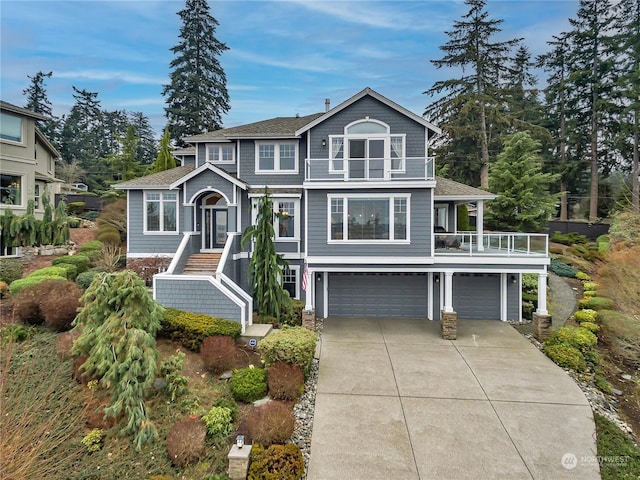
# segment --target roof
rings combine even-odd
[[[193,143],[208,141],[227,141],[231,139],[245,138],[280,137],[293,137],[297,136],[296,131],[325,114],[323,113],[316,113],[307,116],[285,117],[279,117],[275,118],[229,128],[217,130],[184,138],[184,142]]]
[[[295,132],[297,136],[310,129],[346,108],[357,101],[366,96],[370,96],[375,99],[410,118],[436,133],[441,133],[440,129],[420,116],[410,111],[380,94],[368,87],[365,89],[328,111],[319,115],[307,124],[302,126]]]
[[[114,188],[124,190],[146,188],[164,188],[168,189],[170,185],[179,180],[190,173],[195,169],[195,165],[188,165],[186,166],[182,166],[140,177],[120,183],[114,185]]]
[[[4,101],[0,101],[0,110],[4,110],[21,115],[37,120],[47,120],[48,117],[28,109],[17,106]]]
[[[195,155],[196,153],[196,148],[192,146],[191,147],[179,148],[174,149],[171,153],[175,156],[180,156]]]
[[[495,194],[448,179],[441,177],[436,177],[436,187],[434,193],[434,198],[441,200],[490,200],[496,198]]]

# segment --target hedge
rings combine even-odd
[[[29,274],[27,278],[30,277],[39,277],[43,276],[52,277],[61,277],[67,279],[68,271],[67,269],[61,266],[49,266],[51,267],[46,267],[36,270]]]
[[[9,289],[11,296],[15,295],[19,293],[23,290],[28,287],[34,286],[46,280],[53,280],[63,282],[67,282],[66,278],[58,276],[32,276],[25,278],[16,280],[10,284]]]
[[[282,330],[272,333],[263,339],[258,343],[258,349],[263,356],[267,365],[269,365],[277,361],[299,365],[307,373],[311,365],[315,351],[317,337],[316,333],[303,327],[284,327]]]
[[[56,266],[62,263],[75,265],[78,269],[78,273],[82,273],[88,270],[90,266],[90,260],[88,256],[80,253],[75,255],[58,257],[52,261],[52,265]]]
[[[188,312],[172,308],[166,308],[163,314],[162,325],[160,335],[167,337],[179,342],[185,347],[197,352],[201,345],[204,338],[219,335],[225,335],[234,338],[239,337],[242,328],[240,323],[203,314]]]
[[[604,297],[593,296],[595,297],[586,297],[580,300],[579,301],[579,308],[583,309],[602,310],[611,310],[615,308],[615,302],[611,299]]]

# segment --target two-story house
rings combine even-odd
[[[36,120],[46,120],[47,117],[0,100],[0,213],[9,208],[15,215],[22,215],[26,212],[28,200],[34,200],[36,217],[41,217],[44,211],[41,198],[45,191],[49,190],[52,201],[56,188],[61,182],[55,178],[55,160],[61,156],[49,141],[36,126]]]
[[[541,285],[546,285],[548,258],[546,234],[484,232],[483,223],[484,202],[495,197],[491,193],[435,176],[430,144],[439,128],[371,89],[367,88],[335,107],[309,116],[281,117],[193,136],[186,139],[194,148],[180,151],[181,167],[118,184],[116,188],[128,191],[128,260],[170,258],[167,271],[154,276],[154,297],[165,305],[242,321],[243,327],[252,323],[252,300],[248,274],[250,247],[241,248],[240,235],[255,219],[255,204],[268,186],[276,210],[283,214],[274,220],[276,248],[290,264],[281,281],[292,297],[301,298],[318,317],[338,316],[347,318],[361,316],[408,317],[438,320],[443,313],[457,313],[457,318],[509,320],[521,319],[521,273],[538,273]],[[477,228],[471,232],[457,232],[456,206],[461,203],[476,205]],[[539,314],[547,316],[545,287],[539,295]]]

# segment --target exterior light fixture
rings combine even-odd
[[[326,143],[326,139],[323,138],[321,142],[322,146],[325,147],[326,147],[327,141]]]
[[[518,283],[517,282],[517,277],[515,275],[511,275],[511,282],[514,284]]]
[[[241,449],[244,445],[244,435],[238,435],[236,438],[236,444],[237,448]]]
[[[434,281],[435,283],[439,283],[440,282],[440,278],[439,275],[435,275],[434,277]]]

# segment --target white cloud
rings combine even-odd
[[[83,79],[95,81],[109,81],[116,80],[132,84],[153,85],[160,85],[168,83],[168,77],[150,76],[134,73],[122,71],[94,70],[78,70],[74,71],[64,71],[55,73],[56,77],[70,79]]]

